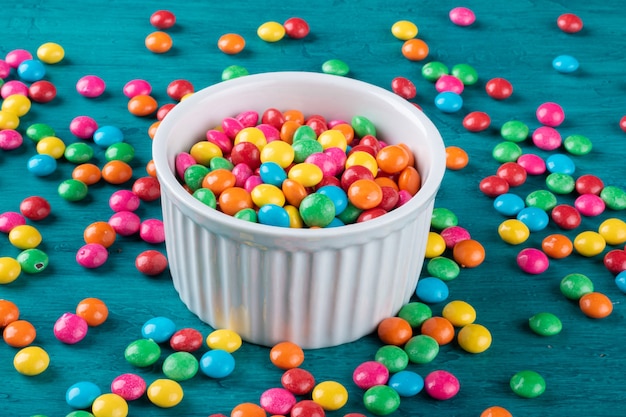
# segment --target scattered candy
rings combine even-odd
[[[118,395],[128,401],[139,399],[146,392],[146,382],[141,376],[131,373],[126,373],[115,377],[111,383],[111,392]]]
[[[235,359],[229,352],[219,349],[215,349],[206,352],[202,356],[199,363],[202,373],[211,378],[217,379],[224,378],[231,374],[234,370],[235,366]]]
[[[424,389],[428,395],[437,400],[447,400],[453,398],[460,391],[460,384],[458,379],[450,372],[442,370],[436,370],[428,374],[424,379]]]
[[[317,384],[312,391],[312,400],[321,406],[325,411],[334,411],[343,407],[348,400],[348,391],[343,385],[335,381],[324,381]]]
[[[512,95],[513,91],[513,87],[511,83],[507,80],[503,78],[491,78],[486,84],[486,91],[488,95],[492,98],[496,100],[503,100],[508,98]]]
[[[553,68],[557,71],[561,73],[565,73],[566,74],[574,72],[579,68],[579,64],[578,60],[574,57],[570,55],[559,55],[553,59],[552,64]]]
[[[389,380],[388,385],[392,388],[402,397],[411,397],[416,395],[421,392],[424,386],[424,379],[418,374],[412,371],[402,370],[392,375]]]
[[[154,53],[160,54],[168,52],[173,46],[173,41],[171,37],[168,33],[161,31],[155,31],[146,36],[145,41],[145,45],[148,50]]]
[[[67,390],[65,396],[66,401],[69,406],[75,409],[85,409],[90,408],[93,403],[102,393],[101,389],[95,383],[88,381],[80,381],[70,386]]]
[[[281,383],[284,388],[295,395],[305,395],[311,392],[315,386],[315,378],[310,372],[301,368],[291,368],[284,372],[281,378]]]
[[[517,256],[517,263],[521,270],[527,273],[532,274],[540,274],[544,272],[548,269],[549,265],[549,260],[546,254],[540,250],[535,248],[525,248],[520,251]]]
[[[583,24],[582,19],[578,16],[572,13],[564,13],[557,18],[557,25],[563,32],[570,33],[576,33],[583,29]]]
[[[579,306],[582,312],[588,317],[596,319],[607,318],[613,311],[613,304],[609,298],[605,294],[598,292],[588,292],[580,297],[579,302]]]
[[[531,370],[524,370],[513,375],[510,380],[510,386],[513,392],[519,396],[525,398],[534,398],[539,396],[544,393],[546,386],[544,378],[538,373]]]
[[[306,37],[310,33],[310,28],[308,24],[304,19],[297,17],[291,17],[286,20],[283,24],[285,31],[287,36],[293,39],[301,39]]]
[[[552,336],[557,334],[561,332],[562,328],[562,323],[560,319],[555,315],[551,313],[545,312],[541,312],[543,313],[538,313],[529,318],[529,326],[533,332],[539,335],[544,336]]]
[[[396,22],[392,25],[391,30],[393,36],[400,40],[405,41],[416,37],[418,33],[418,28],[413,22],[406,20],[401,20]]]
[[[42,348],[38,346],[29,346],[23,348],[16,353],[14,357],[13,364],[16,371],[23,375],[29,376],[33,376],[41,374],[48,368],[50,361],[48,353]]]
[[[76,85],[76,89],[79,94],[85,97],[90,98],[95,98],[101,96],[104,92],[106,88],[105,82],[99,77],[95,75],[87,75],[82,77],[77,81]]]
[[[88,330],[88,324],[86,320],[77,314],[67,312],[62,315],[55,323],[53,328],[55,337],[60,341],[67,344],[76,344],[86,337]]]
[[[175,15],[171,11],[167,10],[157,10],[151,15],[149,20],[151,25],[152,25],[158,29],[162,30],[171,28],[175,24],[176,20]]]
[[[474,23],[476,18],[474,13],[471,9],[464,7],[456,7],[449,11],[449,17],[452,22],[453,23],[458,26],[469,26]]]
[[[113,393],[104,393],[96,398],[93,402],[91,408],[94,417],[104,417],[108,416],[125,417],[128,415],[128,405],[125,399],[118,395]]]
[[[295,404],[296,404],[297,400],[293,393],[283,388],[271,388],[266,390],[261,394],[259,403],[263,409],[272,415],[288,415]]]
[[[457,336],[457,341],[462,349],[470,353],[481,353],[487,350],[491,346],[492,340],[491,334],[485,326],[475,323],[471,323],[462,327]]]
[[[366,409],[370,412],[376,415],[388,415],[396,411],[400,405],[400,397],[397,391],[386,385],[378,385],[370,388],[364,393],[363,400]]]

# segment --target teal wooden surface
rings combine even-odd
[[[602,254],[588,259],[577,254],[552,262],[547,272],[534,277],[518,270],[514,257],[521,248],[503,244],[495,231],[503,218],[492,209],[492,200],[477,191],[480,179],[495,172],[499,164],[491,158],[491,149],[500,141],[499,126],[515,118],[536,129],[535,108],[545,101],[557,101],[566,111],[566,122],[558,129],[564,137],[574,133],[588,136],[595,146],[589,155],[574,158],[577,168],[575,175],[596,174],[607,184],[625,188],[626,137],[617,124],[626,111],[623,49],[626,29],[621,1],[588,2],[582,1],[464,2],[478,15],[475,25],[465,28],[452,25],[447,12],[459,3],[447,1],[295,1],[286,3],[85,1],[77,2],[27,0],[6,6],[0,19],[0,57],[18,47],[34,52],[44,42],[57,42],[65,48],[66,56],[60,64],[48,65],[46,78],[58,87],[58,97],[51,103],[35,104],[19,125],[21,133],[32,123],[48,123],[67,144],[76,140],[67,127],[74,116],[90,115],[101,125],[118,125],[136,150],[134,179],[145,175],[144,165],[151,159],[147,129],[154,120],[129,115],[121,88],[129,79],[148,79],[160,105],[171,101],[164,91],[171,80],[182,78],[191,81],[197,89],[219,82],[222,69],[237,63],[253,73],[286,70],[320,71],[323,61],[339,57],[351,66],[349,76],[388,88],[394,76],[406,76],[417,85],[416,101],[438,126],[447,145],[461,145],[470,155],[470,166],[459,172],[447,172],[435,205],[453,209],[463,226],[487,248],[486,262],[477,268],[464,270],[450,285],[450,298],[468,301],[477,311],[477,321],[491,330],[494,342],[488,351],[475,355],[464,352],[454,343],[443,347],[432,364],[408,366],[423,376],[435,369],[447,369],[459,378],[462,388],[456,397],[445,402],[430,399],[424,392],[404,400],[395,415],[477,416],[490,405],[506,406],[514,416],[619,416],[624,400],[624,297],[602,263]],[[28,138],[19,150],[0,152],[0,212],[18,210],[21,199],[33,194],[49,199],[54,213],[36,225],[43,235],[42,249],[50,255],[50,266],[42,275],[21,275],[15,282],[0,287],[0,297],[16,302],[23,317],[38,328],[35,344],[47,350],[52,360],[49,369],[37,377],[20,376],[12,366],[16,349],[0,343],[0,414],[8,416],[64,416],[72,410],[65,402],[65,390],[76,381],[92,381],[108,393],[111,381],[121,373],[136,372],[150,382],[163,376],[159,363],[148,369],[135,369],[124,360],[124,347],[141,336],[141,324],[155,316],[172,317],[179,327],[195,327],[206,335],[212,330],[186,310],[172,287],[169,274],[148,278],[134,269],[135,255],[152,246],[135,237],[119,238],[110,249],[109,261],[98,270],[84,270],[73,260],[88,223],[109,218],[108,196],[118,188],[130,188],[131,182],[118,186],[100,183],[91,187],[86,200],[72,204],[57,196],[57,184],[70,176],[73,165],[62,160],[53,176],[37,178],[26,171],[26,161],[36,150]],[[160,409],[144,398],[130,403],[130,416],[204,416],[214,413],[227,413],[240,402],[257,402],[264,389],[279,386],[281,372],[269,362],[267,348],[246,344],[236,354],[236,372],[221,381],[199,375],[182,383],[186,397],[174,409]],[[306,352],[305,366],[319,381],[336,380],[347,386],[350,396],[345,408],[327,414],[339,417],[349,412],[366,413],[361,392],[350,379],[356,365],[372,358],[382,343],[370,335],[352,344]],[[454,114],[443,114],[434,107],[435,87],[421,76],[422,65],[435,59],[451,66],[465,62],[477,68],[480,82],[465,89],[463,110]],[[86,339],[75,345],[65,345],[56,340],[51,329],[56,319],[86,297],[99,297],[109,305],[110,317],[104,325],[90,329]],[[588,319],[558,291],[561,278],[572,272],[587,274],[614,303],[614,314],[603,320]],[[149,14],[164,7],[177,15],[177,25],[169,30],[175,48],[160,56],[145,50],[144,37],[155,29],[149,25]],[[400,54],[401,42],[390,34],[391,24],[400,19],[412,20],[431,49],[427,60],[410,62]],[[309,22],[312,31],[306,39],[266,43],[256,36],[256,28],[265,21],[283,21],[295,15]],[[535,400],[517,397],[509,387],[509,377],[526,368],[543,374],[548,390]],[[552,311],[563,320],[563,333],[553,337],[540,337],[528,330],[527,319],[540,311]],[[107,92],[98,99],[87,99],[76,94],[75,81],[86,74],[96,74],[107,82]],[[492,117],[492,129],[478,134],[466,132],[461,123],[464,115],[473,110],[487,111]],[[492,77],[505,77],[515,86],[512,98],[498,102],[485,95],[484,84]],[[227,32],[238,32],[248,40],[245,51],[229,57],[216,49],[217,38]],[[556,18],[567,11],[580,15],[585,28],[578,34],[565,34],[556,27]],[[626,218],[623,211],[607,211],[597,218],[584,218],[579,229],[563,232],[572,239],[582,230],[596,230],[601,221],[610,217]],[[569,53],[580,61],[579,71],[562,75],[551,67],[553,57]],[[524,197],[534,189],[545,188],[545,176],[538,176],[513,191]],[[561,231],[552,223],[544,231],[533,233],[524,246],[538,247],[544,236]],[[143,218],[160,217],[159,202],[143,203],[137,213]],[[2,235],[0,256],[16,256],[20,252]],[[523,150],[548,156],[527,141],[522,144]],[[104,152],[95,146],[95,163],[103,164]],[[572,204],[574,195],[564,195],[558,201]],[[444,303],[431,306],[435,314],[440,314]]]

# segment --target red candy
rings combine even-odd
[[[190,82],[186,80],[179,79],[171,81],[167,88],[166,92],[169,97],[177,101],[179,101],[186,95],[194,92],[194,87]]]
[[[479,188],[481,192],[490,197],[494,197],[508,192],[510,187],[507,180],[497,175],[491,175],[481,180],[479,184]]]
[[[402,97],[406,99],[413,99],[416,95],[416,88],[412,81],[404,77],[395,77],[392,81],[391,86],[393,92]]]
[[[20,206],[20,212],[27,218],[31,220],[37,221],[45,219],[51,213],[51,208],[49,202],[45,199],[41,197],[37,196],[26,197],[21,203]]]
[[[132,192],[139,197],[142,201],[153,201],[159,199],[161,194],[159,181],[155,177],[147,176],[136,179],[132,187]]]
[[[626,270],[626,250],[615,249],[610,251],[606,253],[603,259],[603,262],[605,266],[612,274],[616,275],[621,272]]]
[[[32,101],[39,103],[46,103],[52,101],[56,97],[57,93],[56,87],[51,82],[44,80],[40,80],[31,84],[28,89],[28,95]]]
[[[596,176],[588,174],[585,174],[576,179],[575,186],[576,191],[580,194],[592,194],[599,195],[603,188],[604,188],[604,184],[602,180]]]
[[[623,117],[621,118],[619,124],[622,131],[626,132],[626,115],[625,116],[621,116]]]
[[[159,107],[157,111],[156,116],[157,120],[163,120],[170,110],[175,107],[175,103],[168,103]]]
[[[490,125],[491,121],[490,117],[487,113],[478,111],[474,111],[466,115],[463,120],[463,127],[471,132],[478,132],[486,130]]]
[[[305,395],[311,392],[315,385],[315,378],[310,372],[301,368],[292,368],[284,372],[281,378],[281,383],[284,388],[296,395]]]
[[[175,24],[176,20],[175,15],[171,12],[167,10],[158,10],[151,15],[150,20],[150,24],[157,28],[162,30],[167,29],[171,27]]]
[[[325,417],[325,412],[323,408],[319,404],[312,400],[303,400],[296,403],[292,408],[290,413],[290,417]]]
[[[513,87],[511,83],[507,80],[503,78],[493,78],[486,83],[486,91],[488,95],[494,99],[498,100],[502,100],[507,98],[511,96],[513,92]]]
[[[525,169],[519,164],[515,162],[506,162],[500,166],[497,170],[497,176],[504,179],[511,187],[522,185],[526,181],[527,173]]]
[[[553,208],[551,214],[552,219],[560,228],[565,229],[575,229],[580,225],[581,221],[581,216],[579,212],[575,207],[565,204],[560,204]]]
[[[581,18],[574,14],[570,13],[566,13],[559,16],[557,20],[557,25],[563,32],[570,33],[575,33],[580,31],[583,27],[583,23]]]
[[[300,39],[305,37],[309,34],[310,30],[308,23],[304,20],[297,17],[293,17],[286,20],[283,25],[285,32],[287,36],[293,39]]]
[[[156,250],[146,250],[138,255],[135,261],[135,265],[138,271],[146,275],[151,276],[157,275],[161,273],[166,269],[168,264],[167,259],[162,253]]]
[[[196,351],[202,347],[204,341],[203,336],[199,331],[191,328],[184,328],[175,332],[171,337],[169,342],[172,349],[179,351],[192,352]]]

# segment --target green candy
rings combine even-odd
[[[233,216],[236,218],[242,220],[251,222],[256,223],[258,222],[257,215],[256,211],[254,209],[250,208],[246,208],[239,211]]]
[[[468,64],[457,64],[452,67],[451,74],[462,81],[465,86],[470,85],[476,84],[478,80],[478,75],[476,69]]]
[[[429,260],[427,264],[427,269],[428,273],[432,276],[440,279],[444,281],[450,281],[458,277],[460,270],[460,266],[453,260],[445,257],[439,256],[440,257],[435,257]]]
[[[20,265],[22,270],[23,271],[30,274],[34,274],[39,273],[45,270],[48,265],[49,259],[47,254],[41,250],[36,248],[31,248],[23,251],[18,255],[16,259]]]
[[[357,115],[352,118],[351,122],[351,126],[352,126],[356,135],[360,138],[369,135],[376,136],[376,129],[373,123],[367,118],[364,116]]]
[[[400,404],[400,396],[395,390],[387,385],[376,385],[366,390],[363,396],[364,405],[367,410],[372,413],[379,416],[389,415],[397,410]]]
[[[522,151],[521,147],[514,142],[509,141],[505,141],[498,144],[493,148],[492,153],[492,157],[498,162],[502,163],[511,162],[515,162],[522,155]]]
[[[359,216],[362,212],[362,210],[355,207],[352,203],[348,202],[346,209],[336,216],[340,220],[345,224],[351,224],[356,222]]]
[[[434,229],[441,230],[445,229],[445,228],[458,225],[458,217],[450,210],[446,208],[434,208],[431,219],[431,225]]]
[[[525,202],[526,206],[531,207],[535,207],[543,209],[545,211],[549,211],[557,205],[557,199],[555,195],[551,192],[547,190],[537,190],[532,192],[526,197]]]
[[[118,160],[128,163],[132,161],[135,155],[135,151],[134,147],[130,144],[125,142],[120,142],[109,145],[105,151],[105,158],[107,161]]]
[[[439,344],[435,339],[427,335],[418,335],[413,337],[405,344],[404,349],[411,363],[424,364],[432,362],[439,353]]]
[[[613,210],[622,210],[626,209],[626,191],[623,189],[616,186],[605,186],[600,193],[601,200],[603,200],[607,207]]]
[[[201,188],[204,177],[210,172],[209,168],[203,165],[199,164],[195,164],[190,166],[185,170],[183,179],[186,186],[187,185],[192,192],[200,188]]]
[[[29,126],[26,130],[26,136],[32,140],[37,142],[46,137],[55,136],[55,132],[53,128],[46,124],[42,123],[36,123]]]
[[[249,73],[247,69],[241,66],[237,65],[232,65],[225,68],[222,72],[221,77],[222,81],[226,81],[232,79],[244,76],[249,75]]]
[[[562,173],[555,172],[548,175],[545,180],[547,188],[554,193],[563,195],[571,193],[575,188],[575,179],[571,175]]]
[[[212,171],[218,169],[227,169],[225,170],[233,171],[232,170],[234,166],[232,162],[231,162],[227,159],[223,157],[214,157],[210,160],[209,165],[209,169]]]
[[[593,146],[591,141],[588,137],[581,135],[577,134],[575,135],[571,135],[565,138],[563,142],[563,146],[568,153],[579,156],[585,155],[591,152]]]
[[[348,64],[343,61],[339,59],[332,59],[325,61],[322,65],[322,72],[333,75],[344,76],[348,74],[350,70]]]
[[[72,202],[79,201],[83,199],[87,196],[88,192],[88,186],[81,181],[73,179],[68,179],[60,183],[58,187],[58,194],[64,199]]]
[[[210,189],[204,188],[198,188],[193,192],[192,196],[206,205],[214,209],[218,208],[217,207],[217,199],[214,193]]]
[[[64,156],[68,161],[72,163],[79,164],[85,163],[92,159],[94,152],[93,148],[89,144],[82,142],[77,142],[71,144],[67,146],[64,152]]]
[[[87,411],[83,410],[76,410],[67,414],[66,417],[93,417],[95,416],[91,413]]]
[[[424,321],[432,317],[432,311],[430,307],[426,304],[419,302],[409,302],[402,307],[398,313],[398,317],[399,317],[405,320],[410,324],[412,328],[417,328],[421,326]]]
[[[166,377],[175,381],[183,381],[188,380],[194,377],[198,371],[199,367],[199,363],[195,356],[188,352],[182,351],[175,352],[166,357],[162,366],[162,371]]]
[[[301,202],[299,208],[299,212],[302,219],[305,224],[310,227],[325,227],[332,222],[335,216],[335,206],[331,198],[323,194],[313,193],[306,196]]]
[[[555,315],[551,313],[546,312],[542,312],[534,315],[529,318],[529,326],[533,332],[539,335],[544,336],[552,336],[557,334],[561,332],[562,328],[562,323],[560,319]]]
[[[126,347],[124,354],[125,359],[132,365],[139,367],[147,367],[152,365],[158,361],[161,354],[161,350],[158,344],[151,339],[139,339],[132,342]]]
[[[510,387],[514,393],[521,397],[528,398],[534,398],[540,396],[546,390],[546,383],[543,377],[535,371],[529,370],[525,370],[517,373],[510,378]]]
[[[297,142],[301,140],[312,140],[316,141],[317,137],[316,133],[314,129],[308,125],[303,125],[298,127],[294,133],[293,138],[293,143]]]
[[[530,131],[528,126],[524,123],[520,121],[515,120],[511,120],[504,123],[501,128],[500,133],[502,137],[506,140],[514,142],[521,142],[527,139]]]
[[[399,346],[391,345],[386,345],[379,348],[375,355],[374,360],[384,365],[388,369],[390,373],[395,373],[404,370],[408,365],[409,361],[407,353]]]
[[[560,283],[560,291],[565,297],[571,300],[579,300],[584,295],[594,291],[594,283],[585,275],[577,273],[572,273],[563,278]]]
[[[292,145],[294,152],[294,163],[300,163],[304,162],[309,155],[316,153],[322,152],[323,148],[321,144],[316,140],[308,139],[302,139],[294,142]]]
[[[441,62],[437,61],[433,61],[428,63],[423,66],[421,72],[423,77],[427,80],[431,82],[435,82],[443,75],[449,74],[449,70],[447,66]]]

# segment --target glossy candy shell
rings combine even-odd
[[[348,78],[316,73],[284,72],[252,75],[226,81],[199,91],[175,107],[159,127],[153,143],[154,160],[162,190],[162,203],[168,256],[174,286],[189,309],[214,328],[231,328],[249,342],[269,346],[285,340],[293,341],[305,349],[333,346],[353,341],[373,331],[382,319],[394,315],[410,298],[416,286],[423,259],[415,254],[424,253],[435,196],[441,183],[445,167],[445,150],[440,134],[430,120],[410,103],[387,90]],[[356,115],[366,116],[382,131],[389,142],[404,141],[416,155],[423,179],[421,191],[403,206],[371,221],[337,228],[319,229],[287,229],[241,221],[206,208],[183,189],[175,176],[174,160],[178,153],[188,150],[210,127],[243,110],[261,112],[270,107],[298,109],[308,114],[323,114],[333,118],[349,120]]]

